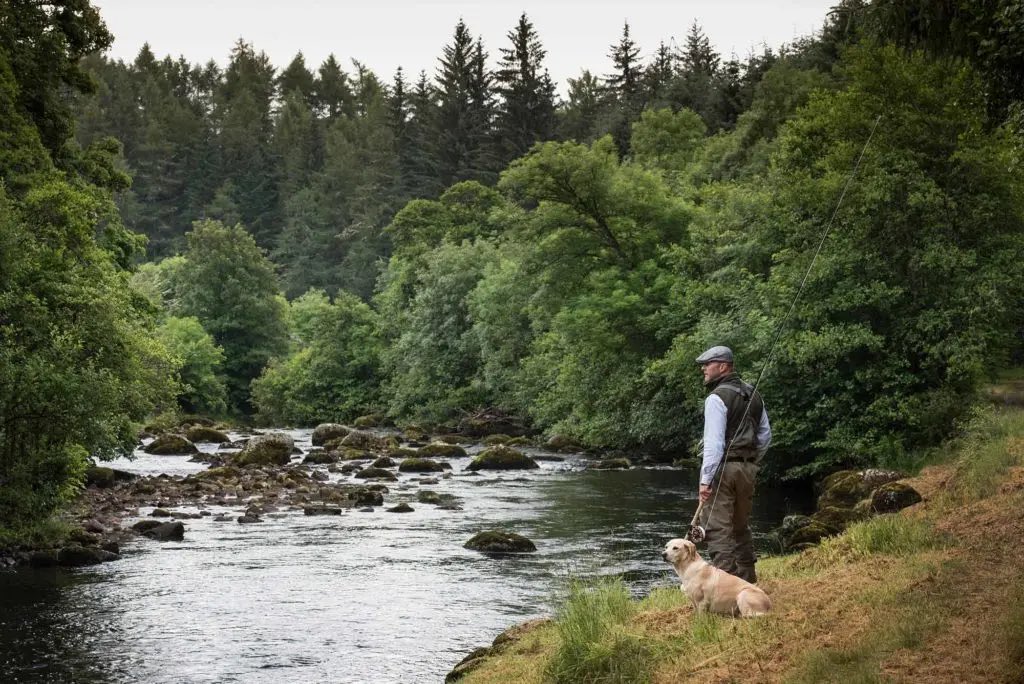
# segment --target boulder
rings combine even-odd
[[[58,556],[58,552],[54,550],[36,550],[29,553],[28,561],[29,565],[34,568],[54,567],[59,564]]]
[[[445,506],[454,505],[457,501],[457,497],[451,494],[444,493],[440,493],[430,490],[420,490],[417,494],[417,500],[421,503],[440,506],[445,505]]]
[[[118,559],[118,555],[100,548],[73,545],[62,548],[58,553],[57,558],[58,564],[65,567],[79,567],[97,564]]]
[[[811,516],[812,524],[817,524],[831,531],[832,534],[837,534],[843,531],[852,523],[863,519],[863,516],[853,508],[844,508],[832,506],[828,506],[818,510]]]
[[[923,497],[912,487],[902,482],[889,482],[875,489],[871,496],[871,509],[877,513],[892,513],[920,502]]]
[[[472,437],[467,435],[463,435],[455,433],[444,433],[435,436],[435,441],[450,444],[473,444],[476,440]]]
[[[183,540],[184,534],[184,524],[180,522],[167,522],[163,523],[156,520],[144,520],[133,525],[133,529],[147,537],[159,541],[179,541]]]
[[[285,465],[289,463],[294,443],[292,438],[286,434],[280,433],[268,433],[255,436],[248,442],[242,450],[231,458],[231,464],[238,466],[271,465]]]
[[[403,513],[414,512],[414,510],[408,503],[402,502],[391,508],[386,509],[387,512],[398,513]]]
[[[422,457],[437,458],[450,458],[467,457],[467,452],[461,446],[439,442],[434,442],[421,447],[418,451],[418,456]]]
[[[415,449],[403,447],[399,447],[394,449],[389,449],[386,454],[389,457],[401,460],[407,458],[416,458],[421,457],[421,454]]]
[[[323,465],[336,463],[339,459],[339,454],[336,452],[329,452],[321,449],[317,449],[309,452],[304,458],[302,462],[304,464]]]
[[[165,509],[161,508],[154,508],[150,515],[155,518],[160,517],[172,517],[171,513]]]
[[[392,438],[380,437],[369,432],[358,430],[353,430],[339,442],[339,446],[347,447],[367,451],[382,451],[391,448],[397,448],[397,441]]]
[[[470,471],[487,470],[499,470],[532,469],[539,468],[537,462],[515,449],[502,445],[497,445],[481,451],[466,468]]]
[[[777,532],[779,537],[783,542],[797,530],[814,522],[808,515],[786,515],[783,520]]]
[[[813,522],[795,530],[790,536],[782,539],[782,543],[787,550],[798,550],[819,543],[823,538],[834,535],[833,531],[816,522]]]
[[[588,465],[588,469],[595,470],[622,470],[629,469],[633,466],[628,458],[607,458],[593,462]]]
[[[258,515],[251,512],[247,512],[236,519],[237,523],[244,524],[259,523],[263,522],[262,518]]]
[[[396,481],[397,477],[390,471],[380,468],[364,468],[355,474],[355,477],[361,479],[379,479],[391,481]]]
[[[369,467],[376,468],[392,468],[396,467],[397,463],[393,459],[388,456],[385,456],[378,458],[371,463]]]
[[[516,436],[518,437],[513,437],[506,442],[505,441],[506,446],[532,446],[533,442],[530,438],[523,436]]]
[[[567,436],[559,434],[554,434],[546,441],[543,446],[546,450],[557,452],[575,452],[584,451],[583,447]]]
[[[885,483],[901,479],[905,476],[899,472],[876,469],[868,469],[860,471],[850,470],[839,471],[827,477],[821,484],[822,493],[818,500],[818,508],[832,507],[851,508],[861,500],[869,496],[873,490]]]
[[[523,435],[526,431],[520,419],[497,411],[481,411],[473,415],[467,416],[461,419],[458,425],[458,433],[480,438],[490,435],[499,434],[514,436]]]
[[[474,650],[457,664],[454,667],[445,677],[445,684],[459,681],[467,674],[480,666],[491,653],[491,649],[486,647],[481,647]]]
[[[342,508],[330,506],[305,506],[303,510],[305,515],[309,516],[320,515],[342,515]]]
[[[178,427],[194,426],[213,427],[216,422],[212,419],[207,417],[190,414],[186,414],[181,417],[178,423]]]
[[[359,506],[379,506],[383,505],[383,494],[379,491],[362,488],[349,493],[350,500],[354,501],[354,505]]]
[[[159,436],[142,449],[147,453],[157,455],[188,455],[197,453],[198,450],[193,443],[181,435],[175,434],[165,434]]]
[[[192,426],[186,433],[186,438],[193,442],[218,443],[218,444],[227,443],[231,441],[229,436],[222,432],[211,427],[201,426]]]
[[[358,428],[370,428],[383,426],[387,419],[381,414],[369,414],[358,417],[353,421],[353,425]]]
[[[485,437],[482,441],[483,445],[491,446],[499,444],[505,444],[512,439],[509,435],[499,433],[497,434],[492,434]]]
[[[447,468],[450,469],[451,466],[428,459],[424,458],[406,458],[399,464],[398,469],[401,472],[441,472]]]
[[[311,436],[311,442],[312,446],[323,446],[329,441],[347,436],[351,430],[347,427],[343,425],[335,423],[322,423],[315,428]]]
[[[516,553],[533,552],[537,550],[535,544],[526,537],[503,530],[490,530],[476,534],[464,544],[465,548],[478,551],[492,553]]]
[[[91,466],[86,470],[85,481],[86,486],[93,486],[99,488],[109,488],[113,486],[118,482],[131,481],[139,477],[135,474],[124,471],[107,467],[95,466]]]
[[[423,442],[428,440],[429,434],[426,430],[419,426],[413,425],[402,428],[402,434],[406,441],[414,441]]]

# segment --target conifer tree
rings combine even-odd
[[[495,74],[496,90],[501,98],[499,105],[496,130],[497,140],[501,148],[502,159],[505,163],[526,153],[535,142],[551,139],[554,135],[555,121],[555,87],[543,65],[546,54],[533,25],[523,12],[515,29],[506,34],[512,46],[500,49],[499,69]]]
[[[627,155],[630,135],[629,126],[643,108],[643,67],[639,60],[640,48],[631,38],[629,25],[626,21],[619,43],[611,46],[612,52],[608,55],[612,60],[616,70],[606,78],[609,93],[614,99],[614,106],[607,114],[604,129],[613,135],[621,155]]]
[[[568,78],[568,100],[559,114],[560,119],[558,124],[559,138],[585,143],[594,140],[597,136],[597,122],[608,97],[608,92],[598,77],[593,76],[590,71],[584,70],[578,78]]]
[[[312,104],[314,96],[315,80],[313,73],[306,67],[304,54],[300,51],[278,77],[276,83],[279,94],[282,98],[297,90],[308,104]]]
[[[347,74],[341,68],[334,55],[330,54],[319,68],[314,90],[314,101],[318,115],[332,120],[340,116],[351,116],[353,112],[353,97]]]

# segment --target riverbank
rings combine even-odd
[[[1010,406],[990,410],[977,419],[965,436],[907,482],[921,493],[924,501],[897,514],[870,519],[798,555],[765,559],[759,564],[760,582],[777,607],[767,618],[741,621],[693,614],[683,594],[675,589],[657,590],[640,602],[630,602],[622,586],[604,584],[586,591],[574,591],[552,621],[536,624],[508,638],[459,680],[468,684],[547,681],[684,682],[764,681],[769,682],[880,681],[949,682],[1016,682],[1024,670],[1024,594],[1018,582],[1024,568],[1024,517],[1024,408]]]

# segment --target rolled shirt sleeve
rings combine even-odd
[[[714,393],[706,398],[704,408],[703,456],[700,478],[700,485],[711,485],[718,468],[722,460],[725,446],[725,439],[727,410],[723,400]]]
[[[762,412],[761,420],[756,434],[759,457],[763,457],[771,444],[772,436],[767,410],[765,408]]]

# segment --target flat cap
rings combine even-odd
[[[696,358],[696,364],[702,365],[714,362],[724,362],[733,363],[733,353],[731,349],[725,346],[718,345],[710,348]]]

